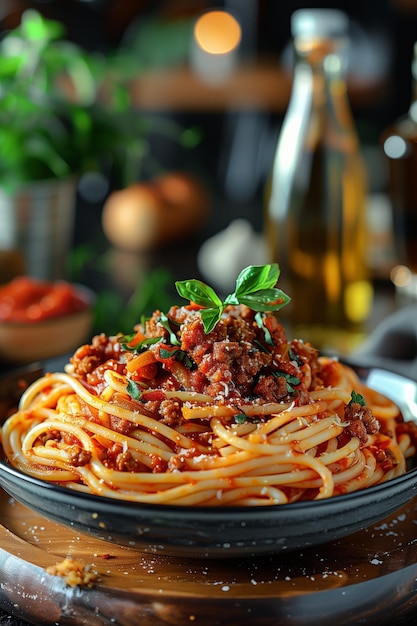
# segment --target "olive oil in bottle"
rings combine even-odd
[[[372,303],[372,289],[366,264],[366,218],[367,172],[361,155],[358,137],[347,96],[346,82],[348,18],[343,12],[329,9],[300,9],[292,15],[291,25],[295,55],[295,63],[292,93],[278,141],[266,204],[265,230],[270,260],[280,263],[281,271],[280,281],[293,301],[282,313],[288,315],[286,322],[291,334],[312,342],[319,348],[347,352],[361,336],[362,327],[369,314]]]

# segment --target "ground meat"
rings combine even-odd
[[[198,366],[201,362],[207,352],[211,350],[213,343],[213,338],[206,334],[202,323],[200,317],[195,317],[183,327],[181,335],[181,349],[187,352]]]
[[[121,374],[123,374],[125,370],[125,364],[121,363],[116,360],[112,358],[102,363],[96,365],[96,366],[92,371],[85,374],[85,380],[90,386],[94,387],[98,387],[104,384],[104,374],[106,370],[112,370]]]
[[[310,398],[309,391],[302,387],[297,389],[297,402],[298,406],[303,406],[310,403]]]
[[[77,467],[79,466],[83,466],[89,463],[91,459],[91,452],[84,449],[78,445],[74,445],[67,449],[69,456],[69,463],[73,466]]]
[[[261,397],[266,402],[279,402],[288,396],[288,390],[286,378],[269,375],[261,377],[255,387],[254,392]]]
[[[350,434],[359,438],[362,445],[366,444],[368,439],[368,434],[374,434],[378,432],[380,427],[378,421],[374,416],[370,408],[357,403],[353,402],[346,406],[344,414],[344,419],[348,424],[347,429]]]
[[[129,435],[130,432],[135,429],[135,424],[127,420],[118,417],[111,414],[110,419],[110,425],[111,429],[121,434],[125,435]]]
[[[287,338],[285,330],[281,323],[277,319],[274,315],[269,315],[264,317],[264,325],[268,330],[271,335],[273,341],[275,346],[280,349],[282,345],[287,345]]]
[[[167,315],[170,326],[181,344],[177,347],[174,343],[171,360],[160,356],[159,346],[149,348],[156,353],[156,362],[151,364],[154,370],[147,381],[151,388],[172,390],[185,389],[208,394],[220,401],[259,400],[265,402],[279,402],[291,395],[303,404],[306,390],[302,383],[303,377],[302,367],[309,364],[309,359],[315,359],[317,354],[300,343],[288,344],[284,328],[273,314],[262,314],[262,325],[254,311],[245,306],[227,306],[224,314],[210,333],[206,334],[199,309],[192,306],[172,306]],[[126,364],[136,357],[136,352],[126,352],[117,338],[109,338],[104,335],[96,335],[91,345],[80,348],[71,359],[75,374],[98,393],[105,387],[104,372],[109,369],[126,375]],[[140,406],[126,406],[130,410],[138,410],[175,427],[181,419],[181,403],[167,401],[161,404],[158,399],[152,398],[152,404],[139,402]],[[146,337],[160,337],[163,344],[170,345],[171,333],[161,323],[161,313],[156,310],[145,326]],[[120,432],[129,433],[130,425],[114,418],[114,427]],[[287,384],[286,375],[300,381]],[[133,371],[130,378],[137,380]]]
[[[57,430],[48,430],[40,436],[39,435],[38,439],[44,446],[48,441],[59,441],[60,437],[60,432]]]
[[[382,468],[384,472],[387,472],[394,468],[397,464],[397,461],[394,455],[390,449],[378,449],[375,454],[376,454],[376,458],[377,462]]]
[[[120,356],[121,344],[115,338],[111,338],[102,333],[102,334],[94,336],[91,345],[86,344],[80,347],[71,358],[69,362],[73,365],[74,371],[74,375],[81,379],[86,381],[90,377],[89,384],[94,384],[95,377],[91,374],[101,365],[108,364],[104,369],[114,369],[115,366],[119,372],[121,366],[118,362]]]
[[[160,404],[160,400],[150,400],[152,401],[148,401],[144,402],[143,406],[146,412],[147,411],[149,415],[150,414],[157,415],[159,410]]]
[[[248,396],[252,394],[256,378],[263,368],[270,365],[272,361],[272,356],[270,352],[254,349],[254,342],[259,331],[253,324],[253,316],[248,316],[244,319],[232,315],[221,319],[212,332],[206,335],[200,316],[188,317],[182,326],[181,337],[181,348],[189,353],[198,367],[199,371],[206,377],[205,386],[197,390],[217,396],[218,394]],[[200,377],[200,384],[204,384],[204,380]],[[193,375],[193,384],[197,377]]]
[[[138,472],[138,464],[129,451],[121,452],[121,453],[117,455],[115,463],[115,469],[119,471],[134,472]]]
[[[158,309],[153,314],[150,319],[146,321],[146,335],[149,337],[162,337],[165,339],[167,339],[169,335],[168,331],[164,328],[160,321],[161,313]]]
[[[195,316],[195,312],[191,309],[186,307],[181,307],[177,305],[173,305],[169,310],[167,314],[167,317],[175,322],[180,325],[184,323],[190,316],[193,317]]]
[[[257,336],[260,338],[263,334],[253,322],[252,316],[248,316],[244,318],[231,315],[221,320],[217,326],[220,340],[227,338],[229,341],[243,343],[247,343],[252,345]],[[242,306],[238,309],[241,316],[242,310],[248,308]],[[232,306],[225,310],[228,311],[232,310]],[[226,336],[221,337],[222,334]]]
[[[308,364],[311,375],[311,387],[314,388],[323,385],[322,374],[322,367],[319,363],[319,351],[315,348],[299,339],[295,339],[290,342],[288,355],[291,361],[295,359],[297,364],[301,366],[304,364]]]
[[[233,341],[223,341],[219,342],[213,342],[213,349],[212,353],[214,361],[232,363],[241,357],[244,351],[244,347],[240,343]]]
[[[182,415],[181,408],[183,403],[179,400],[175,398],[170,398],[172,399],[163,400],[160,405],[159,410],[161,417],[160,421],[172,427],[176,427],[184,421]]]

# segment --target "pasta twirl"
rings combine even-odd
[[[173,306],[167,315],[157,311],[129,337],[98,335],[75,352],[64,372],[46,374],[27,389],[21,399],[18,411],[7,420],[2,429],[2,445],[10,463],[30,475],[78,490],[124,500],[162,504],[222,506],[272,505],[304,500],[321,499],[368,487],[405,472],[407,458],[415,454],[413,427],[404,423],[397,407],[384,396],[365,387],[353,371],[335,359],[319,356],[315,349],[299,340],[289,341],[281,324],[272,313],[257,314],[243,305],[228,305],[212,330],[204,330],[199,307],[192,305],[181,307]]]

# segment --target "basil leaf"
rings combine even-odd
[[[195,369],[196,365],[195,361],[186,352],[182,350],[177,350],[176,357],[179,362],[183,363],[186,368],[190,369]]]
[[[290,301],[290,297],[285,294],[282,290],[274,288],[272,289],[266,289],[258,291],[252,294],[248,294],[240,297],[239,300],[240,304],[243,304],[256,311],[276,311],[287,305]]]
[[[153,345],[159,342],[164,338],[161,337],[154,337],[146,338],[139,342],[133,346],[128,345],[129,342],[134,337],[131,337],[130,340],[125,336],[118,339],[119,342],[124,350],[134,352],[140,352],[149,347],[147,346]],[[126,343],[126,338],[128,340]]]
[[[169,359],[175,357],[175,356],[178,351],[177,349],[173,350],[169,350],[161,347],[159,351],[159,355],[161,359],[166,360],[164,359]]]
[[[286,374],[285,377],[288,383],[292,385],[298,385],[301,383],[300,379],[296,376]]]
[[[209,286],[197,279],[189,279],[191,280],[177,281],[175,285],[179,295],[203,307],[221,307],[223,303],[214,290]]]
[[[298,377],[285,372],[278,371],[273,374],[277,377],[281,377],[285,378],[288,383],[294,385],[299,385],[301,382],[299,378]]]
[[[133,380],[129,380],[126,388],[128,393],[132,399],[136,400],[140,399],[140,398],[142,394],[140,387]]]
[[[124,348],[125,344],[127,344],[135,337],[135,333],[130,333],[132,334],[127,334],[119,336],[118,338],[118,342],[122,344]],[[131,347],[127,346],[126,349],[132,349]]]
[[[211,332],[220,319],[227,305],[245,305],[257,312],[278,311],[292,300],[281,290],[275,287],[280,274],[279,264],[266,264],[268,265],[249,266],[241,271],[236,281],[236,290],[222,301],[213,289],[201,281],[196,279],[175,282],[178,294],[202,307],[201,316],[206,334]]]
[[[224,308],[225,307],[221,306],[216,308],[210,308],[202,309],[200,313],[204,328],[206,334],[210,333],[214,328],[220,319],[222,315]]]
[[[366,402],[364,396],[357,392],[353,390],[351,393],[351,398],[348,405],[352,405],[354,403],[358,404],[362,406],[366,406]]]
[[[195,367],[195,363],[191,357],[184,351],[178,348],[171,350],[161,347],[159,353],[162,360],[174,358],[179,362],[183,363],[188,369],[192,369]]]
[[[263,330],[265,338],[265,342],[269,345],[274,345],[270,331],[268,330],[264,324],[264,317],[265,317],[262,313],[258,311],[255,316],[255,320],[257,323],[259,328]]]
[[[292,385],[297,386],[301,384],[301,380],[298,377],[285,372],[278,371],[274,373],[275,378],[276,377],[283,377],[286,381],[287,388],[287,392],[290,394],[294,392],[295,391]]]
[[[236,281],[236,288],[234,294],[239,301],[242,296],[262,290],[274,288],[279,278],[280,272],[278,264],[274,264],[268,265],[249,266],[241,271]]]
[[[294,361],[297,365],[302,366],[303,364],[303,359],[294,351],[292,347],[290,347],[288,353],[291,361]]]
[[[169,319],[167,315],[163,313],[162,312],[158,318],[158,322],[162,325],[164,329],[168,331],[169,335],[169,341],[171,345],[180,345],[180,341],[179,341],[175,331],[173,331],[171,327],[171,323],[175,323],[173,321]]]

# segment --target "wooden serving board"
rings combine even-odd
[[[141,553],[134,549],[119,546],[76,532],[50,521],[19,504],[0,489],[0,608],[32,623],[54,626],[77,625],[170,626],[221,626],[333,625],[337,620],[338,626],[356,623],[381,625],[394,623],[417,614],[417,499],[393,516],[366,530],[339,541],[293,553],[237,560],[189,560]],[[45,569],[65,558],[80,561],[99,573],[99,580],[90,587],[70,587],[62,577],[47,574]]]

